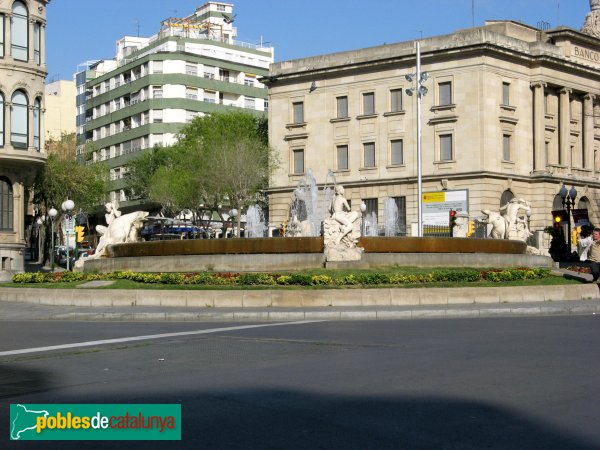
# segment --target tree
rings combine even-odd
[[[182,209],[197,210],[201,204],[215,205],[228,202],[231,207],[239,210],[257,200],[258,194],[267,187],[269,175],[277,163],[268,144],[267,119],[244,112],[227,112],[198,117],[181,130],[176,144],[169,148],[159,147],[139,156],[130,164],[128,185],[136,194],[161,204],[165,212],[172,213]],[[236,229],[240,229],[240,214]]]
[[[269,146],[266,119],[244,112],[228,112],[226,113],[214,113],[208,116],[198,117],[181,131],[178,144],[200,176],[200,183],[205,193],[228,201],[231,207],[240,210],[257,199],[258,194],[268,186],[269,175],[277,163],[272,150]],[[240,228],[241,214],[237,215],[238,234]]]
[[[46,214],[53,207],[60,211],[60,206],[67,198],[74,201],[78,212],[88,214],[94,211],[97,205],[102,203],[105,195],[108,176],[108,168],[102,164],[84,165],[75,160],[75,140],[73,135],[63,135],[62,140],[49,145],[49,152],[54,148],[59,149],[54,153],[50,153],[45,166],[39,171],[34,182],[34,196],[33,200]],[[48,256],[46,244],[44,261]],[[47,220],[47,228],[51,224]],[[49,236],[51,231],[46,230]]]

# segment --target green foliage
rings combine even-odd
[[[428,273],[415,274],[368,272],[347,275],[336,278],[328,275],[313,275],[298,273],[287,275],[283,275],[267,273],[211,273],[207,272],[195,273],[141,273],[129,271],[118,271],[106,274],[96,274],[72,272],[42,273],[38,272],[17,274],[13,276],[13,283],[52,283],[86,281],[98,279],[127,280],[149,284],[156,283],[172,285],[270,286],[274,285],[321,286],[347,286],[362,285],[367,286],[413,284],[437,282],[475,282],[483,280],[494,282],[501,282],[547,278],[550,274],[550,270],[541,268],[518,268],[514,269],[494,269],[482,271],[473,269],[455,270],[434,270]]]
[[[176,160],[177,155],[175,151],[169,148],[161,146],[156,146],[150,150],[143,152],[128,163],[127,187],[135,196],[143,198],[150,198],[149,192],[152,185],[152,180],[154,175],[159,168],[166,167],[172,167]]]
[[[88,213],[93,211],[96,205],[103,202],[108,175],[108,168],[103,164],[84,165],[73,159],[61,159],[58,155],[50,154],[45,165],[38,174],[34,182],[34,202],[45,206],[47,210],[53,207],[58,209],[64,200],[68,198],[74,201],[77,209]]]

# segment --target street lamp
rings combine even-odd
[[[423,84],[428,78],[427,72],[421,72],[421,63],[420,42],[416,41],[416,74],[410,74],[405,76],[406,80],[412,83],[414,80],[416,83],[416,87],[406,89],[406,94],[410,96],[416,93],[417,101],[417,156],[418,204],[418,237],[423,237],[422,210],[422,132],[421,109],[421,98],[427,94],[428,90]]]
[[[54,257],[55,251],[54,230],[54,220],[58,213],[58,212],[55,208],[51,208],[48,212],[49,218],[50,216],[51,226],[51,269],[53,273],[54,271]]]
[[[572,251],[571,248],[571,211],[575,204],[575,200],[577,196],[577,192],[574,186],[569,190],[563,185],[559,191],[559,194],[562,200],[563,209],[564,207],[567,212],[567,224],[568,228],[567,237],[567,248],[570,257]]]
[[[65,223],[66,245],[66,270],[69,271],[70,269],[69,246],[70,242],[69,235],[74,233],[73,224],[73,219],[71,215],[71,212],[75,206],[73,200],[68,199],[62,203],[61,207],[65,214]]]

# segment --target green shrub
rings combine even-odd
[[[239,276],[238,282],[243,285],[271,285],[276,284],[275,279],[271,275],[263,273],[244,273]]]
[[[312,284],[312,277],[311,275],[301,274],[293,274],[291,275],[290,276],[290,284],[298,285],[309,286]]]
[[[331,277],[326,275],[316,275],[312,276],[311,284],[314,285],[330,285],[334,282],[333,281]]]

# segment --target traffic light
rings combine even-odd
[[[467,237],[468,237],[472,236],[475,232],[475,222],[474,220],[470,220],[468,223],[468,228]]]
[[[84,239],[84,233],[85,227],[83,226],[77,226],[75,227],[76,235],[76,241],[78,242],[82,242]]]
[[[555,210],[551,212],[553,217],[553,226],[555,229],[559,229],[562,225],[562,223],[568,221],[568,216],[566,211],[564,210]]]
[[[453,229],[456,225],[456,221],[457,211],[453,210],[450,210],[449,213],[449,225],[450,229]]]

